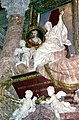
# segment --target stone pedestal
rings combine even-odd
[[[64,113],[59,116],[61,116],[61,120],[79,120],[79,109],[78,105],[71,105],[76,107],[76,111],[71,113]]]
[[[39,105],[36,110],[36,111],[30,114],[30,115],[23,119],[24,120],[56,120],[56,118],[54,114],[50,109],[48,106],[48,108],[42,105]]]
[[[50,106],[48,105],[39,105],[36,110],[36,111],[30,114],[30,115],[23,119],[24,120],[58,120],[55,115],[51,110]],[[76,108],[77,108],[75,112],[69,113],[65,113],[59,115],[61,116],[60,120],[79,120],[79,109],[77,105]],[[73,106],[74,106],[74,105],[73,104]]]

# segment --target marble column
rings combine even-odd
[[[8,27],[6,35],[5,46],[4,44],[3,50],[0,56],[0,80],[2,81],[6,79],[10,76],[11,76],[11,69],[14,64],[14,60],[15,61],[13,56],[15,48],[17,48],[19,46],[19,42],[21,38],[22,40],[22,33],[23,25],[24,21],[25,11],[29,9],[29,6],[28,8],[30,1],[31,0],[16,0],[18,1],[14,0],[2,0],[1,3],[2,8],[6,8],[5,9],[7,12],[8,23]]]

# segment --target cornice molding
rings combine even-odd
[[[18,1],[14,0],[1,0],[1,6],[3,9],[4,7],[7,12],[7,17],[9,17],[11,15],[19,14],[23,16],[25,15],[25,11],[29,9],[30,0],[16,0]]]
[[[48,0],[50,1],[46,0],[39,0],[35,2],[31,2],[31,3],[34,7],[35,10],[40,13],[44,12],[48,10],[54,9],[60,6],[68,3],[72,1],[73,0]]]

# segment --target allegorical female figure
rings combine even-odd
[[[67,29],[64,24],[62,20],[63,11],[62,11],[59,17],[59,21],[57,25],[53,27],[52,28],[52,23],[48,21],[46,22],[45,27],[45,28],[47,31],[45,35],[45,39],[46,38],[44,43],[37,49],[36,54],[34,59],[35,61],[35,69],[37,66],[41,66],[42,64],[42,66],[47,63],[51,61],[53,62],[58,60],[56,59],[55,59],[53,55],[54,55],[55,52],[63,51],[65,48],[66,47],[62,44],[69,45],[71,45],[71,43],[67,38]]]
[[[78,84],[79,82],[79,57],[77,56],[75,56],[68,58],[67,59],[64,53],[65,49],[64,45],[66,45],[70,46],[71,44],[71,43],[68,39],[68,33],[67,29],[62,20],[62,16],[64,12],[63,11],[60,13],[59,20],[59,21],[57,25],[53,27],[52,26],[51,22],[47,21],[45,25],[45,28],[47,31],[45,35],[46,41],[38,48],[36,52],[34,61],[35,69],[38,68],[38,70],[40,73],[41,74],[45,77],[49,79],[51,79],[46,71],[44,67],[44,65],[48,63],[49,69],[54,80],[57,80],[70,85],[73,84]]]

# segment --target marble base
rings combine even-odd
[[[50,107],[48,106],[50,105],[39,105],[36,110],[36,111],[30,114],[30,115],[23,119],[24,120],[58,120],[53,112],[52,112]],[[61,116],[60,120],[79,120],[79,109],[77,104],[76,107],[77,108],[75,112],[69,113],[65,113],[59,115]],[[74,106],[73,104],[72,106]]]
[[[61,118],[61,120],[79,120],[79,107],[76,103],[76,105],[71,105],[76,107],[76,111],[71,113],[68,113],[60,114]]]

